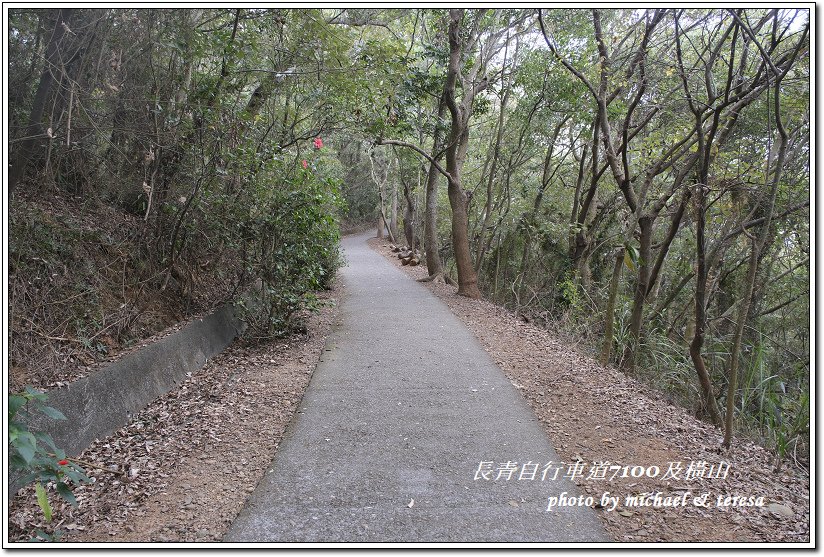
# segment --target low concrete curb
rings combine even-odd
[[[77,456],[96,439],[106,437],[127,424],[133,416],[158,397],[168,392],[190,372],[200,369],[211,357],[221,352],[243,331],[243,325],[230,303],[211,314],[195,321],[178,331],[125,357],[92,375],[73,382],[67,387],[49,391],[47,405],[56,408],[66,416],[67,420],[53,420],[40,416],[32,416],[29,422],[31,430],[49,434],[57,445],[70,456]],[[14,478],[10,478],[12,495],[21,487]]]

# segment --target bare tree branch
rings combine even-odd
[[[399,140],[387,139],[380,138],[375,143],[378,145],[396,145],[412,149],[425,158],[444,176],[451,182],[453,179],[452,175],[443,168],[436,159],[419,147],[411,143]]]

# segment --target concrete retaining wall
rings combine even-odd
[[[77,456],[96,439],[107,437],[128,423],[133,416],[158,397],[170,391],[191,372],[198,370],[213,356],[222,352],[243,329],[243,323],[237,318],[232,305],[226,305],[210,315],[191,323],[179,331],[124,357],[111,365],[65,387],[49,391],[47,404],[59,410],[68,418],[63,422],[34,415],[29,422],[31,430],[49,433],[56,444],[70,456]],[[20,487],[12,481],[12,494]]]

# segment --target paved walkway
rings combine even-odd
[[[560,461],[530,408],[460,320],[440,301],[366,245],[369,234],[346,238],[343,242],[348,266],[341,270],[346,290],[339,317],[297,415],[266,474],[223,540],[230,542],[589,542],[608,541],[592,509],[566,506],[547,512],[548,498],[566,492],[570,498],[580,492],[567,479],[541,478],[545,463]],[[539,464],[536,480],[520,479],[521,467],[509,481],[474,479],[481,462],[492,462],[494,468],[510,462]]]

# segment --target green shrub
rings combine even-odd
[[[335,216],[340,204],[338,180],[320,178],[312,168],[290,173],[280,164],[274,162],[256,176],[257,186],[249,204],[245,207],[234,204],[231,211],[240,231],[240,244],[247,284],[254,284],[254,294],[243,301],[243,317],[250,326],[249,335],[262,338],[281,335],[290,332],[293,316],[301,309],[317,307],[316,291],[330,288],[340,262],[339,244],[340,234]]]
[[[9,463],[11,470],[22,474],[20,481],[24,485],[34,481],[36,497],[46,522],[51,522],[53,513],[48,497],[48,488],[53,487],[57,493],[74,506],[78,506],[67,479],[74,484],[90,481],[83,469],[66,457],[65,452],[56,447],[50,436],[44,433],[30,431],[26,423],[19,418],[20,411],[25,408],[30,412],[38,412],[52,419],[65,420],[65,416],[57,410],[45,405],[47,395],[28,387],[22,392],[9,396]],[[31,541],[49,541],[59,538],[60,530],[50,534],[39,530]]]

